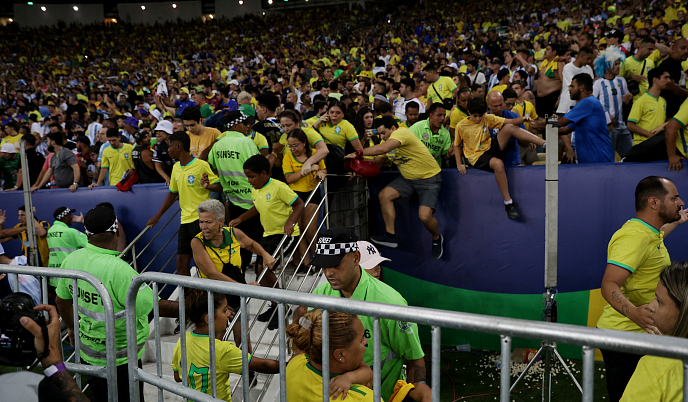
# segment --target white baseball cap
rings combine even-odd
[[[454,69],[458,70],[459,68],[456,63],[452,63],[448,64],[448,67],[454,68]]]
[[[173,133],[173,125],[170,121],[164,120],[160,120],[156,125],[154,129],[154,131],[162,131],[170,135],[174,134]]]
[[[358,241],[358,246],[361,257],[359,264],[362,268],[367,269],[372,269],[384,261],[392,261],[389,259],[381,256],[380,252],[378,250],[372,243],[365,241]]]
[[[239,82],[235,79],[231,80],[228,82],[228,86],[229,85],[233,84],[239,86]]]
[[[5,153],[17,153],[17,151],[15,145],[11,143],[4,143],[0,149],[0,152]]]

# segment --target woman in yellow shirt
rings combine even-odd
[[[324,180],[327,174],[324,161],[320,159],[319,163],[311,166],[311,171],[308,175],[302,176],[301,171],[303,166],[316,150],[310,148],[308,138],[304,132],[298,128],[289,133],[287,139],[289,152],[286,153],[283,160],[283,169],[285,177],[289,186],[305,203],[313,190],[316,188],[318,181]],[[317,212],[318,206],[322,200],[322,196],[319,190],[312,195],[311,201],[306,204],[304,211],[299,221],[299,227],[303,229],[307,227]],[[310,265],[310,254],[308,246],[315,235],[318,221],[310,223],[304,237],[302,235],[299,244],[299,251],[304,257],[303,261],[305,266]]]
[[[621,400],[623,402],[637,401],[652,402],[679,402],[683,400],[683,363],[679,360],[651,356],[644,356],[640,360],[633,375],[626,388]],[[688,261],[673,263],[663,271],[656,289],[656,297],[649,305],[657,331],[666,336],[673,336],[688,339]],[[685,213],[680,220],[686,220]]]
[[[326,143],[336,145],[350,154],[346,144],[350,144],[354,150],[363,149],[358,135],[353,125],[344,119],[344,114],[346,110],[346,105],[340,101],[330,105],[327,115],[324,115],[314,123],[313,128],[317,130],[322,136]]]

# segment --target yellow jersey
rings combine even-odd
[[[260,220],[264,230],[264,237],[272,235],[280,235],[284,234],[284,226],[287,220],[293,211],[292,206],[299,196],[283,182],[270,178],[266,184],[261,188],[252,190],[252,199],[255,207],[260,215]],[[293,236],[300,236],[298,224],[296,224],[294,228]]]
[[[688,133],[686,133],[686,124],[688,124],[688,99],[683,102],[678,112],[674,115],[673,119],[678,122],[682,126],[678,133],[676,141],[676,149],[684,156],[688,156]]]
[[[183,375],[188,375],[188,386],[198,391],[211,395],[212,391],[211,384],[209,338],[208,334],[199,334],[192,331],[186,333],[186,361],[187,367],[181,368],[181,338],[177,341],[173,353],[173,359],[171,365],[174,371],[178,373],[181,379]],[[225,401],[231,401],[231,395],[229,385],[229,373],[242,374],[242,350],[231,342],[215,339],[217,397]],[[252,357],[249,353],[249,362]]]
[[[302,353],[292,358],[289,362],[286,369],[287,393],[287,402],[321,402],[323,397],[322,394],[322,372],[311,365],[306,355]],[[373,401],[373,391],[363,385],[355,384],[350,388],[344,401],[355,402],[364,402]],[[330,375],[331,378],[337,375]],[[341,400],[340,396],[337,400]]]
[[[455,129],[459,122],[464,119],[470,115],[468,112],[459,106],[457,106],[451,111],[450,122],[450,128]]]
[[[489,90],[486,96],[486,100],[487,98],[491,92],[498,91],[496,92],[502,93],[508,86],[505,84],[501,85],[496,85]]]
[[[124,174],[130,169],[134,168],[133,160],[132,156],[133,146],[129,144],[122,143],[122,148],[116,149],[111,146],[104,149],[102,157],[101,168],[109,168],[109,179],[110,185],[115,186],[120,182]]]
[[[608,246],[608,257],[607,264],[611,264],[627,270],[631,273],[621,287],[621,291],[633,305],[638,306],[650,303],[655,297],[655,290],[659,281],[660,274],[671,262],[668,252],[663,242],[664,232],[661,232],[647,223],[639,219],[633,218],[625,223],[612,237]],[[647,333],[629,318],[616,311],[612,306],[607,303],[596,326],[600,328]]]
[[[283,171],[285,175],[300,172],[304,162],[309,158],[305,154],[300,157],[304,161],[299,161],[291,152],[287,152],[283,159]],[[313,172],[293,183],[288,184],[291,189],[296,192],[311,192],[316,187],[318,182],[315,177],[315,172]],[[325,163],[322,159],[318,164],[320,170],[325,170]],[[315,153],[315,149],[311,149],[311,154]]]
[[[310,147],[315,148],[316,143],[323,141],[323,137],[315,130],[309,127],[307,127],[302,129],[302,130],[306,135],[308,139]],[[287,137],[288,137],[286,133],[281,135],[279,142],[283,147],[280,153],[284,155],[289,152],[288,145]]]
[[[644,356],[640,360],[631,379],[630,378],[620,402],[633,402],[637,401],[652,402],[679,402],[683,401],[683,368],[680,360],[665,358],[654,356]]]
[[[663,124],[666,119],[666,109],[667,103],[663,97],[656,98],[645,91],[638,99],[634,101],[628,117],[628,122],[634,122],[641,128],[645,130],[650,131]],[[633,133],[633,145],[639,144],[648,139],[648,137]]]
[[[170,192],[179,194],[179,203],[182,210],[181,219],[182,224],[194,222],[199,219],[196,208],[200,203],[209,199],[209,190],[202,187],[201,182],[204,173],[208,173],[208,178],[211,185],[220,181],[206,161],[195,158],[183,167],[179,161],[173,167],[169,188]]]
[[[415,135],[410,129],[399,128],[392,132],[389,139],[394,139],[400,142],[401,145],[386,154],[387,158],[396,165],[403,177],[409,180],[417,180],[429,178],[438,174],[442,171],[435,159],[427,148]]]
[[[187,131],[191,141],[190,152],[194,157],[199,157],[204,150],[208,147],[212,145],[215,140],[223,137],[222,133],[218,130],[214,128],[208,127],[204,127],[204,130],[201,135],[195,135]]]
[[[655,67],[655,62],[649,57],[641,61],[637,61],[633,56],[629,56],[622,64],[619,75],[630,79],[632,75],[641,75],[647,78],[649,71]],[[634,96],[634,102],[642,96],[649,88],[649,82],[647,79],[639,82],[639,93]]]
[[[224,238],[220,246],[216,246],[211,242],[205,239],[202,231],[194,237],[200,240],[218,272],[222,273],[225,264],[229,263],[236,267],[241,271],[242,261],[240,253],[241,246],[235,236],[234,229],[227,227],[222,228]],[[208,278],[202,273],[199,269],[199,276],[202,278]]]
[[[321,125],[317,130],[322,136],[326,143],[336,145],[343,149],[345,149],[347,141],[352,141],[359,138],[354,126],[343,118],[337,125],[332,125],[329,121]]]
[[[20,151],[20,144],[22,136],[21,134],[18,134],[14,136],[9,136],[9,135],[3,138],[0,142],[0,148],[4,143],[9,143],[15,145],[16,152],[19,153]]]
[[[491,144],[491,137],[490,130],[495,129],[501,129],[504,123],[505,119],[501,117],[486,113],[483,117],[480,123],[475,123],[468,119],[461,120],[457,125],[455,130],[454,145],[458,146],[464,143],[463,152],[471,165],[475,164],[480,156],[490,148]]]
[[[427,90],[427,94],[428,98],[432,99],[433,103],[442,103],[442,99],[449,99],[453,104],[454,98],[454,91],[457,90],[457,87],[453,80],[450,77],[440,76],[438,80],[434,83],[430,83]]]
[[[530,117],[534,120],[537,120],[539,117],[533,104],[528,101],[524,100],[523,105],[516,102],[512,110],[512,111],[516,113],[521,117]],[[529,129],[529,122],[524,122],[527,131]]]

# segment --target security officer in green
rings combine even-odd
[[[317,241],[316,254],[311,264],[322,269],[327,282],[317,287],[312,293],[315,294],[406,306],[407,302],[399,293],[390,286],[374,278],[359,266],[361,254],[358,248],[358,238],[351,230],[335,228],[322,232]],[[410,383],[425,382],[426,376],[424,353],[420,344],[417,324],[413,323],[384,319],[380,319],[381,371],[382,399],[389,400],[397,380],[403,379]],[[373,317],[359,316],[369,345],[364,354],[364,362],[372,367],[374,358],[373,351]],[[299,307],[294,314],[294,322],[298,322],[301,315],[306,311],[306,307]],[[407,374],[404,378],[403,364],[407,365]]]
[[[444,122],[446,118],[446,110],[441,103],[433,103],[428,110],[428,119],[420,121],[414,124],[409,128],[414,134],[425,145],[437,162],[440,167],[442,167],[442,158],[452,156],[447,153],[451,150],[453,150],[451,137],[449,132],[444,126]]]
[[[56,220],[48,230],[46,236],[49,249],[49,267],[54,268],[60,268],[65,258],[71,253],[85,246],[88,242],[87,236],[83,233],[75,229],[71,228],[72,222],[83,223],[83,213],[76,217],[71,214],[77,211],[66,207],[59,207],[54,211],[53,216]],[[60,278],[50,278],[49,281],[50,286],[57,287]]]
[[[89,211],[84,218],[85,233],[88,237],[88,242],[85,247],[69,254],[62,263],[62,268],[87,272],[99,279],[108,291],[114,308],[116,346],[117,385],[119,401],[129,401],[129,389],[125,310],[125,305],[128,289],[133,277],[137,276],[137,272],[118,256],[117,246],[119,240],[118,223],[114,210],[102,205]],[[81,359],[88,364],[95,366],[106,366],[106,351],[105,316],[101,296],[90,284],[79,280],[78,285],[79,337],[81,344]],[[144,345],[149,333],[149,314],[153,308],[154,295],[150,287],[144,285],[139,289],[135,308],[137,317],[136,327],[138,350],[138,368],[142,367],[141,357],[144,351]],[[74,344],[74,334],[72,330],[74,322],[72,299],[72,279],[61,278],[56,289],[57,297],[56,302],[58,310],[69,330],[70,343]],[[107,379],[92,377],[89,381],[92,396],[91,401],[107,401]],[[171,317],[178,317],[178,303],[165,300],[160,300],[159,305],[160,316]],[[140,385],[141,400],[143,400],[143,381]]]
[[[246,136],[252,132],[251,124],[253,117],[245,115],[241,110],[227,112],[224,118],[224,122],[229,131],[223,132],[224,136],[214,144],[208,156],[208,162],[217,173],[221,186],[211,185],[208,189],[212,191],[222,191],[227,199],[227,208],[229,212],[227,222],[242,215],[253,207],[252,194],[252,187],[249,183],[243,168],[243,163],[252,156],[260,153],[254,141]],[[258,215],[236,226],[245,234],[254,241],[260,243],[263,233],[263,229]],[[242,270],[246,268],[251,260],[252,252],[241,248]]]

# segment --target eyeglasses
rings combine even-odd
[[[288,147],[290,149],[294,149],[298,148],[301,144],[289,144]]]
[[[516,104],[512,102],[507,102],[504,104],[508,107],[512,107]]]

